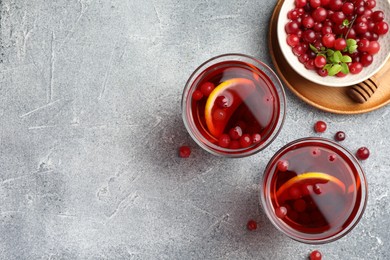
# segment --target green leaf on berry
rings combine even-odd
[[[342,24],[344,27],[348,27],[350,23],[348,19],[344,19],[346,20],[343,20]]]
[[[351,54],[355,52],[358,46],[357,47],[357,43],[355,39],[347,39],[346,42],[347,42],[347,46],[345,51],[347,51]]]
[[[342,54],[340,51],[336,51],[335,53],[334,51],[333,58],[334,63],[340,63],[343,55]]]
[[[354,45],[358,44],[357,43],[355,39],[350,39],[352,38],[346,40],[346,42],[348,47]]]
[[[347,63],[352,62],[352,58],[351,57],[347,55],[343,55],[341,59],[342,64],[343,63]]]
[[[357,45],[352,45],[354,46],[347,47],[349,53],[351,54],[355,52],[358,47]]]
[[[328,70],[328,74],[329,76],[333,76],[340,72],[342,70],[342,66],[339,64],[333,64],[331,68]]]
[[[329,63],[327,64],[322,68],[325,70],[329,71],[332,66],[333,65]]]
[[[341,72],[345,74],[348,74],[349,72],[349,68],[347,64],[345,63],[341,63]]]
[[[335,52],[331,49],[328,49],[327,52],[326,51],[328,57],[332,57],[334,53]]]

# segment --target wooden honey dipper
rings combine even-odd
[[[356,102],[360,103],[364,103],[370,99],[380,85],[381,80],[386,74],[390,73],[390,62],[387,62],[385,66],[378,72],[372,77],[362,82],[352,86],[348,88],[347,93],[350,98]]]

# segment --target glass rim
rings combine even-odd
[[[343,237],[351,231],[359,222],[362,217],[366,207],[368,198],[368,186],[364,170],[358,160],[353,153],[343,146],[329,139],[321,137],[305,137],[294,140],[288,143],[276,151],[265,167],[261,182],[260,203],[269,220],[273,225],[275,227],[284,234],[296,241],[308,244],[323,244],[335,241]],[[304,235],[304,232],[298,232],[283,222],[272,213],[274,209],[270,197],[266,198],[266,194],[268,191],[268,184],[266,184],[267,179],[272,179],[274,173],[268,172],[271,165],[277,156],[288,148],[300,143],[312,142],[314,141],[320,143],[327,144],[337,149],[337,152],[340,152],[346,155],[356,169],[361,185],[361,198],[360,202],[355,202],[359,204],[359,205],[355,215],[348,225],[340,231],[330,236],[322,238],[317,238],[307,239],[296,234],[296,233]]]
[[[212,154],[225,157],[238,158],[249,156],[254,154],[266,148],[269,144],[273,142],[280,132],[285,119],[286,109],[286,103],[287,103],[285,91],[283,85],[278,76],[267,64],[249,55],[237,53],[226,53],[228,54],[223,54],[210,58],[197,67],[191,74],[185,85],[182,96],[181,104],[182,114],[182,118],[187,131],[195,142],[201,147]],[[274,124],[274,128],[266,141],[254,148],[251,146],[247,148],[234,149],[224,148],[214,144],[205,138],[204,138],[191,119],[192,117],[192,112],[189,108],[190,102],[188,102],[190,98],[189,95],[195,80],[211,66],[224,61],[246,61],[264,73],[267,78],[273,85],[273,90],[277,96],[279,101],[279,112]]]

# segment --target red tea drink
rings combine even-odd
[[[263,186],[262,199],[265,210],[271,221],[281,230],[292,238],[302,242],[311,243],[323,243],[335,240],[346,234],[356,225],[364,210],[367,197],[367,190],[365,178],[363,171],[355,157],[346,150],[337,144],[322,138],[306,138],[290,143],[279,151],[270,161],[265,172]]]
[[[204,148],[212,153],[227,156],[243,156],[255,153],[265,147],[278,133],[284,118],[285,108],[284,93],[280,82],[272,71],[262,63],[244,55],[223,55],[207,62],[195,71],[186,85],[183,96],[183,118],[186,126],[193,138]]]

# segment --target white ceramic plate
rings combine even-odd
[[[344,77],[338,77],[332,76],[322,77],[318,75],[316,71],[306,69],[303,64],[299,62],[298,57],[293,54],[291,47],[287,45],[286,39],[287,35],[284,28],[288,21],[287,15],[288,11],[295,8],[294,0],[285,0],[281,8],[278,19],[277,32],[278,41],[282,52],[290,66],[299,74],[305,78],[315,83],[322,85],[333,87],[341,87],[350,86],[361,82],[369,78],[379,71],[383,67],[390,55],[390,31],[385,35],[380,36],[378,41],[381,47],[380,51],[374,55],[374,59],[372,64],[365,68],[358,74],[349,74]],[[376,0],[377,6],[372,10],[382,10],[385,15],[385,21],[390,24],[390,0]]]

